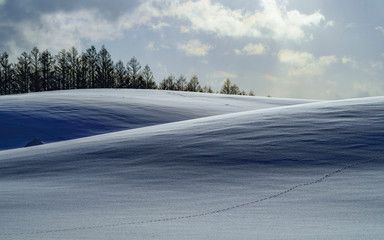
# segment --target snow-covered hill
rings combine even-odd
[[[80,120],[100,123],[90,116],[100,114],[111,120],[95,131],[97,124],[90,124],[83,139],[70,134],[72,139],[38,146],[0,151],[0,239],[380,239],[384,234],[384,187],[384,157],[382,151],[384,144],[384,97],[320,102],[156,91],[136,91],[90,90],[64,92],[46,93],[3,98],[10,104],[1,107],[3,116],[16,116],[25,119],[33,112],[23,115],[25,108],[16,108],[32,98],[36,105],[43,106],[45,98],[64,109],[60,116],[81,115],[75,109],[93,109]],[[116,107],[117,98],[124,98],[122,105],[127,104],[133,110],[124,112],[122,106]],[[45,125],[35,121],[34,126],[45,131]],[[77,95],[76,108],[69,104]],[[141,121],[129,120],[139,113]],[[114,113],[124,115],[120,120],[115,120]],[[94,135],[109,130],[114,133]],[[13,110],[2,110],[13,105]],[[57,120],[48,114],[50,121]],[[128,129],[119,132],[119,127]],[[20,128],[20,136],[24,128]]]
[[[183,92],[119,89],[79,90],[48,92],[18,95],[0,96],[0,150],[22,147],[34,139],[39,138],[45,143],[67,140],[99,134],[160,124],[227,113],[266,108],[277,106],[305,103],[309,101],[297,100],[277,99],[220,95]]]

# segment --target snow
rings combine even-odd
[[[34,139],[26,144],[25,147],[36,146],[36,145],[40,145],[44,144],[40,138],[34,138]]]
[[[177,92],[124,90],[79,90],[0,97],[0,118],[4,129],[10,129],[6,135],[1,134],[0,142],[6,150],[0,151],[0,239],[380,239],[384,233],[383,147],[384,143],[384,97],[378,97],[333,101],[310,101]],[[14,148],[24,144],[22,138],[15,138],[7,145],[14,133],[24,137],[24,130],[34,136],[42,132],[48,133],[41,140],[48,144],[26,148]],[[18,125],[16,121],[9,122],[13,117],[30,125]],[[62,137],[48,139],[49,134]]]
[[[82,90],[60,91],[17,95],[1,96],[0,107],[0,150],[22,147],[35,138],[39,138],[45,143],[74,139],[99,134],[160,124],[228,113],[302,103],[309,102],[301,100],[292,100],[234,96],[207,94],[197,94],[186,92],[120,89],[98,90]]]

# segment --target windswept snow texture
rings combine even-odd
[[[266,108],[277,106],[289,105],[309,102],[301,100],[288,100],[264,98],[246,97],[206,94],[197,94],[184,92],[116,89],[104,90],[93,90],[86,90],[63,91],[7,96],[0,96],[0,150],[22,147],[35,138],[39,138],[45,143],[67,140],[124,130],[172,122],[221,114]]]
[[[90,129],[86,137],[25,148],[0,151],[0,239],[211,239],[381,239],[384,234],[384,97],[306,103],[299,100],[272,99],[155,91],[120,91],[116,96],[133,96],[130,109],[146,107],[157,110],[154,119],[165,119],[161,122],[142,123],[139,128],[129,124],[125,126],[128,130],[118,131],[114,122],[110,133],[93,136]],[[117,100],[112,97],[113,91],[81,91],[58,92],[62,107],[77,95],[78,99],[94,99],[97,94],[101,95],[98,101],[103,107],[92,104],[93,111],[113,117],[113,111],[119,112],[123,107],[114,109]],[[54,93],[24,95],[26,99],[42,104],[44,99],[55,99]],[[128,115],[140,112],[143,120],[148,114],[138,110],[120,113]],[[86,102],[78,101],[77,109],[89,107]],[[16,96],[14,101],[21,105],[24,97]],[[11,112],[22,115],[15,107]],[[44,131],[44,126],[35,125]],[[10,96],[6,101],[13,102]]]

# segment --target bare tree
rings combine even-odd
[[[116,85],[118,88],[127,87],[126,84],[127,72],[125,68],[124,64],[120,59],[115,65],[115,71]]]
[[[224,82],[220,92],[222,94],[231,94],[231,88],[232,84],[230,80],[228,79],[227,78]]]
[[[0,57],[0,63],[2,70],[2,79],[1,90],[1,94],[11,94],[12,92],[12,82],[11,78],[12,72],[11,74],[12,69],[12,65],[9,61],[9,56],[7,52],[4,52]]]
[[[47,91],[51,89],[53,84],[52,85],[53,78],[53,74],[54,70],[55,60],[51,53],[47,50],[46,50],[44,51],[43,51],[39,59],[41,67],[42,77],[42,87],[44,91]]]
[[[230,89],[230,94],[235,95],[241,95],[241,93],[239,87],[235,84],[233,84]]]
[[[31,52],[30,54],[31,60],[31,64],[32,66],[31,73],[32,91],[37,92],[39,92],[41,87],[40,78],[40,64],[39,60],[40,56],[40,53],[37,47],[34,47]]]
[[[86,55],[88,70],[88,75],[87,73],[88,79],[88,83],[90,88],[93,88],[97,86],[96,84],[97,70],[98,54],[95,47],[93,46],[90,47],[90,48],[86,50]]]
[[[182,75],[180,75],[176,82],[175,90],[180,91],[185,91],[187,83],[187,82],[186,78]]]
[[[174,90],[175,86],[175,77],[172,75],[169,76],[161,81],[159,85],[159,89],[164,90]]]
[[[156,83],[154,80],[154,77],[152,72],[149,66],[147,65],[146,64],[142,72],[143,81],[145,82],[145,88],[148,89],[155,89],[157,88]]]
[[[88,72],[89,74],[88,63],[87,55],[88,54],[84,53],[78,58],[78,67],[76,76],[77,80],[77,88],[78,88],[82,89],[87,88]]]
[[[199,90],[199,86],[201,88],[199,83],[198,78],[195,74],[190,80],[188,83],[187,87],[187,91],[196,92]]]
[[[69,77],[69,64],[67,60],[67,53],[65,49],[63,49],[56,55],[56,59],[57,63],[55,67],[56,76],[58,77],[58,89],[66,89],[67,81],[67,80]]]
[[[113,63],[110,53],[106,50],[105,46],[103,45],[100,50],[98,56],[99,54],[98,61],[98,70],[99,86],[103,88],[110,88],[114,86],[113,70],[114,72]]]
[[[25,93],[27,93],[29,89],[30,80],[31,70],[31,59],[28,53],[24,52],[23,52],[19,58],[18,56],[18,62],[16,65],[16,73],[18,77],[19,84],[18,84],[20,88],[20,92]]]
[[[132,88],[140,88],[140,84],[139,79],[140,74],[141,66],[137,59],[134,57],[132,57],[128,63],[127,65],[127,69],[128,81],[127,85]]]
[[[70,89],[77,88],[78,80],[77,81],[78,59],[78,52],[75,47],[72,47],[68,52],[67,54],[68,68],[69,77],[67,81],[67,88]]]

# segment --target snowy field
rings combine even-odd
[[[383,239],[384,233],[384,97],[378,97],[333,101],[314,101],[178,92],[135,90],[75,90],[0,97],[0,239],[119,239],[353,239]],[[39,138],[45,144],[31,147],[22,147],[35,138]]]

